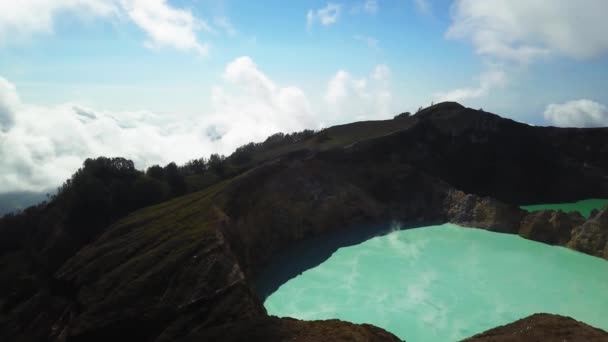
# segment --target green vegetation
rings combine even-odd
[[[588,199],[575,202],[567,203],[545,204],[529,205],[520,207],[523,209],[531,212],[545,210],[561,210],[565,212],[573,211],[577,211],[585,217],[589,217],[593,209],[600,209],[608,205],[608,199]]]

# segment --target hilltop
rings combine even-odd
[[[392,120],[359,122],[296,135],[274,137],[264,144],[245,146],[226,158],[216,157],[197,173],[193,162],[183,171],[174,165],[144,173],[122,158],[89,160],[49,202],[0,220],[0,231],[7,237],[0,246],[1,292],[0,336],[1,340],[104,341],[113,339],[143,341],[244,340],[249,336],[264,339],[391,341],[398,339],[376,327],[336,321],[310,322],[269,317],[253,288],[262,267],[280,251],[303,239],[329,232],[400,221],[406,226],[445,222],[513,234],[549,244],[565,246],[608,259],[608,207],[589,217],[556,211],[524,212],[518,205],[595,198],[608,198],[608,128],[591,129],[534,127],[453,103],[443,103]],[[582,324],[567,326],[573,337],[586,328]],[[600,331],[596,335],[608,340],[608,334]]]

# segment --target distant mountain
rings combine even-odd
[[[14,192],[0,193],[0,216],[4,215],[4,214],[24,209],[31,206],[39,203],[47,199],[47,193],[51,193],[50,192]]]
[[[0,219],[0,340],[47,341],[173,341],[322,340],[397,341],[396,337],[376,327],[332,320],[311,322],[268,316],[253,286],[263,267],[281,251],[310,236],[322,240],[327,232],[339,233],[347,244],[354,229],[371,229],[396,220],[408,226],[447,222],[520,236],[549,244],[565,246],[608,259],[608,208],[594,212],[589,219],[575,212],[544,211],[529,213],[519,208],[519,204],[551,203],[589,198],[608,198],[608,128],[591,129],[534,127],[448,102],[431,106],[414,115],[401,115],[392,120],[358,122],[314,132],[270,136],[264,143],[245,145],[227,158],[215,155],[179,166],[172,164],[139,171],[125,158],[89,158],[48,203]],[[499,329],[503,336],[529,322],[550,322],[550,329],[564,325],[559,336],[585,336],[586,326],[551,316],[541,316]],[[542,326],[531,325],[538,333],[526,332],[526,342],[542,335]],[[608,339],[607,332],[593,330],[597,341]],[[297,275],[303,265],[291,265]]]

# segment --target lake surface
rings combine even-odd
[[[396,231],[335,251],[327,260],[283,284],[265,300],[265,305],[269,314],[311,320],[336,318],[357,323],[370,323],[381,327],[410,342],[455,341],[538,312],[545,312],[566,315],[608,331],[608,261],[559,247],[553,247],[514,236],[445,224],[443,225]]]
[[[581,213],[584,217],[589,217],[592,210],[595,209],[600,209],[608,205],[608,199],[587,199],[576,202],[568,203],[544,204],[522,206],[521,208],[528,211],[553,210],[561,210],[566,212],[573,211],[577,211]]]

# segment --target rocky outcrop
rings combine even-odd
[[[444,202],[444,208],[448,221],[465,226],[479,228],[497,232],[516,234],[519,230],[520,223],[525,214],[522,210],[512,205],[509,205],[488,197],[481,197],[456,190],[448,192]]]
[[[529,213],[523,218],[519,231],[519,235],[525,238],[549,244],[566,246],[570,241],[573,229],[579,226],[585,222],[584,216],[577,212],[573,212],[565,213],[560,211],[545,210],[543,211]]]
[[[586,222],[573,229],[571,239],[568,243],[568,247],[589,254],[608,259],[608,207],[607,207],[600,211],[595,211],[587,222]]]
[[[463,342],[560,342],[566,341],[573,342],[604,342],[608,341],[608,333],[602,330],[597,329],[568,317],[546,314],[537,314],[521,319],[513,323],[498,327],[464,340]]]

